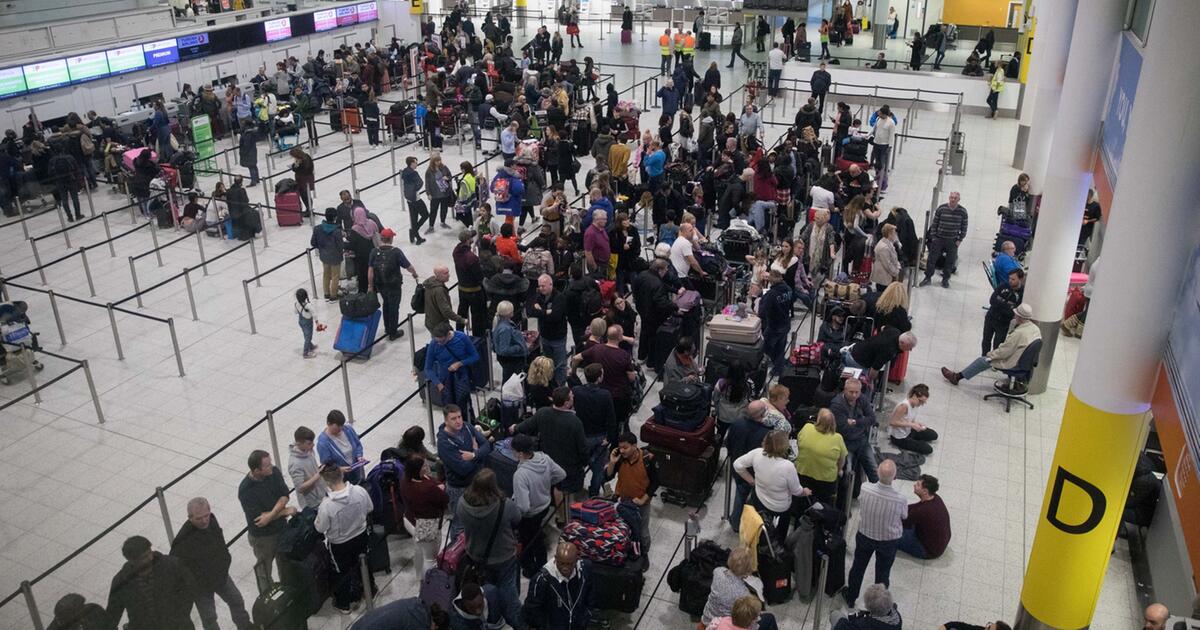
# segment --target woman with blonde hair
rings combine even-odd
[[[909,303],[909,299],[905,283],[898,281],[894,281],[885,288],[876,301],[875,306],[876,315],[875,320],[876,326],[880,328],[887,326],[894,328],[902,332],[909,332],[912,327],[907,310]]]
[[[835,499],[838,479],[842,470],[848,451],[843,438],[837,431],[835,416],[829,409],[824,408],[819,411],[815,422],[807,424],[802,428],[797,437],[798,454],[796,460],[796,468],[801,484],[812,489],[814,498],[824,503],[833,503]]]
[[[529,405],[536,410],[551,404],[551,393],[554,387],[554,361],[547,356],[538,356],[530,365],[526,381],[526,400]]]
[[[701,623],[706,626],[716,619],[729,616],[732,612],[736,602],[743,597],[752,596],[757,592],[761,592],[761,583],[752,573],[752,564],[749,550],[744,546],[739,545],[731,551],[725,565],[717,568],[713,571],[711,589],[701,617]]]
[[[899,257],[898,242],[899,236],[895,225],[885,223],[880,230],[881,238],[874,248],[874,259],[870,276],[870,282],[874,283],[879,291],[885,290],[888,285],[899,279],[902,268]]]
[[[772,523],[774,540],[780,544],[784,543],[791,520],[793,497],[810,496],[812,491],[803,487],[799,480],[795,465],[787,458],[789,450],[788,434],[779,430],[771,430],[764,438],[761,447],[751,450],[734,461],[734,472],[754,488],[754,494],[750,502],[760,513],[765,523]]]

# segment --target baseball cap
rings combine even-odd
[[[381,238],[385,238],[387,239],[394,238],[396,234],[394,230],[390,228],[384,228],[380,233]]]

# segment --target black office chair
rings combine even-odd
[[[1031,378],[1033,369],[1037,366],[1042,341],[1039,339],[1034,341],[1023,351],[1016,367],[998,370],[1007,375],[1008,379],[995,381],[993,385],[995,392],[984,396],[984,400],[999,398],[1004,400],[1006,413],[1010,412],[1012,402],[1020,402],[1032,410],[1035,406],[1027,399],[1028,389],[1028,382]]]

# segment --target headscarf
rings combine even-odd
[[[377,230],[376,224],[368,218],[367,212],[363,206],[358,206],[353,209],[353,222],[352,229],[363,237],[370,239],[376,234]]]

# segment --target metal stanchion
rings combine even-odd
[[[305,252],[305,257],[310,274],[310,281],[312,292],[312,297],[315,301],[318,295],[318,291],[316,283],[314,265],[312,259],[312,250],[311,248]]]
[[[60,338],[61,345],[65,346],[67,343],[65,336],[64,328],[62,323],[55,293],[53,290],[49,290],[48,295],[52,311]]]
[[[266,222],[263,220],[261,208],[255,208],[254,211],[259,213],[259,222],[261,227],[262,225],[261,233],[263,241],[263,248],[265,249],[269,247],[268,231],[266,228]]]
[[[106,309],[108,312],[110,323],[119,360],[124,360],[124,356],[114,313],[113,305],[111,302],[106,304]]]
[[[144,308],[137,276],[135,261],[133,257],[128,257],[128,261],[132,279],[136,300],[139,308]]]
[[[426,406],[428,426],[427,435],[432,436],[436,436],[435,423],[434,422],[433,403],[434,387],[431,381],[427,381],[426,384],[427,389],[426,394]],[[431,438],[436,445],[436,437]]]
[[[89,293],[91,297],[95,297],[96,295],[94,284],[87,256],[88,246],[81,246],[80,251],[80,255],[82,263],[89,289]]]
[[[223,152],[224,160],[227,172],[232,173],[232,168],[231,168],[229,155],[230,151],[227,150]],[[218,170],[219,181],[224,183],[224,173]]]
[[[351,190],[355,198],[359,197],[359,191],[357,187],[357,178],[355,161],[356,159],[353,138],[350,138],[349,143],[349,149],[351,161],[350,163],[351,185]]]
[[[396,166],[395,155],[396,142],[394,137],[388,148],[392,174],[391,181],[393,186],[397,186],[397,180],[398,174]],[[476,153],[476,162],[478,161]]]
[[[37,246],[37,241],[34,239],[27,240],[30,244],[37,266],[42,285],[48,285],[45,272],[42,266],[42,264]]]
[[[273,457],[275,462],[281,462],[280,453],[273,411],[269,408],[266,412],[266,418]]]
[[[84,359],[81,363],[96,413],[100,424],[105,424],[105,419],[99,401],[99,399],[89,365],[88,360]]]
[[[198,321],[198,316],[194,296],[192,283],[190,277],[190,270],[188,267],[184,267],[183,272],[187,294],[193,321]]]
[[[20,582],[20,589],[24,596],[27,607],[33,626],[34,630],[46,630],[41,620],[40,615],[32,590],[32,584],[27,580]]]
[[[201,266],[204,275],[207,276],[208,274],[207,262],[203,244],[203,237],[200,231],[196,231],[198,249],[200,254]]]
[[[63,215],[64,213],[69,211],[67,208],[68,199],[64,198],[62,202],[63,206],[63,211],[61,212],[56,210],[54,211],[60,222],[61,230],[61,234],[68,249],[72,248],[66,222]]]
[[[252,238],[249,242],[249,248],[251,255],[252,266],[255,274],[254,280],[256,284],[256,286],[261,287],[261,282],[259,278],[260,275],[255,246]]]
[[[110,253],[110,257],[115,257],[115,249],[112,240],[111,232],[107,214],[102,213],[101,216],[102,222],[106,236],[106,240]]]
[[[815,607],[812,626],[813,630],[820,630],[824,622],[822,618],[823,610],[822,610],[828,570],[829,558],[827,554],[821,554],[821,559],[818,578],[818,585],[814,599]]]
[[[251,334],[257,334],[252,304],[248,288],[248,282],[244,280],[242,282],[245,299],[250,326]]]
[[[89,216],[94,217],[96,213],[95,212],[94,204],[90,186],[84,186],[84,190],[86,195],[87,204],[89,209]]]
[[[374,594],[371,588],[371,574],[367,560],[366,554],[359,554],[359,561],[365,605],[368,612],[374,609]]]
[[[491,344],[490,336],[485,336],[484,340],[485,342],[485,356],[483,357],[486,363],[488,370],[488,383],[489,389],[496,390],[495,371],[493,363],[493,354]]]
[[[29,240],[30,236],[26,223],[26,215],[20,197],[14,197],[20,219],[20,225],[22,227],[24,238]]]
[[[728,460],[724,473],[725,486],[724,497],[724,507],[723,516],[727,521],[730,517],[731,505],[732,501],[733,483],[732,474],[733,462]]]
[[[181,378],[186,375],[183,364],[181,352],[175,328],[173,316],[166,319],[167,321],[177,364],[179,375]]]
[[[161,486],[157,486],[155,491],[167,536],[168,540],[174,540],[175,532],[172,526],[164,490]]]
[[[36,360],[35,352],[30,348],[25,350],[30,353],[30,363],[26,373],[36,404],[40,405],[42,401],[36,377],[37,370],[33,367]]]
[[[158,265],[160,268],[164,265],[161,255],[161,251],[159,248],[159,243],[157,235],[158,227],[156,222],[152,221],[150,231],[154,248],[154,252],[157,260]]]
[[[340,369],[342,377],[346,406],[346,413],[347,419],[352,425],[354,422],[354,418],[350,388],[350,384],[347,365],[347,359],[344,355],[340,362]]]
[[[410,353],[414,358],[416,355],[416,346],[413,320],[413,316],[409,315],[407,319],[409,346],[410,344]]]
[[[271,199],[270,196],[268,182],[272,180],[274,176],[272,167],[271,166],[271,160],[268,158],[267,165],[268,176],[260,180],[262,185],[263,199],[263,204],[269,204]]]

